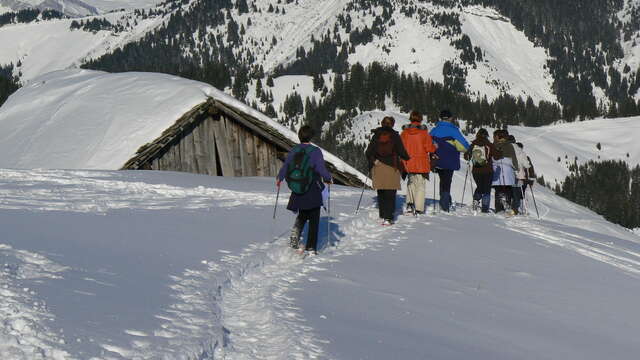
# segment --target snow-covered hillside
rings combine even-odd
[[[577,160],[578,164],[582,164],[590,160],[624,160],[632,167],[640,164],[640,146],[637,140],[640,130],[640,116],[630,118],[604,119],[547,126],[536,128],[513,126],[509,128],[509,132],[525,145],[525,151],[535,160],[536,170],[540,169],[546,181],[551,182],[552,186],[556,182],[561,183],[569,173],[569,166]],[[598,150],[597,144],[601,144]]]
[[[113,24],[127,24],[131,27],[130,31],[118,33],[104,30],[95,32],[70,29],[71,23],[77,19],[61,19],[24,24],[7,25],[0,28],[0,65],[16,64],[15,75],[21,74],[22,83],[49,72],[71,68],[78,67],[87,60],[102,55],[139,38],[162,24],[165,19],[160,16],[144,19],[135,19],[131,13],[125,12],[114,12],[98,18],[106,19]]]
[[[545,68],[547,57],[544,49],[536,47],[508,21],[492,10],[476,7],[467,7],[447,9],[430,3],[416,2],[415,6],[429,14],[450,13],[458,15],[463,25],[462,30],[484,53],[484,61],[467,69],[469,90],[474,93],[484,95],[491,99],[504,92],[517,96],[530,96],[535,100],[556,101],[551,89],[552,80]],[[267,72],[295,60],[296,52],[300,47],[311,48],[313,38],[318,39],[329,30],[338,29],[341,37],[348,40],[350,33],[338,24],[339,15],[353,18],[353,27],[362,30],[373,23],[372,15],[350,7],[346,1],[324,1],[306,0],[278,5],[285,13],[266,12],[271,0],[258,0],[254,3],[260,11],[241,14],[232,11],[235,21],[247,28],[242,48],[235,51],[239,54],[249,51]],[[143,34],[159,27],[161,18],[134,26],[126,26],[123,32],[100,31],[96,33],[70,30],[68,20],[0,27],[0,65],[21,62],[22,67],[16,69],[26,81],[44,73],[79,65],[83,62],[98,57],[137,39]],[[391,65],[398,64],[400,71],[415,73],[438,82],[443,82],[443,65],[445,61],[459,62],[460,51],[451,44],[452,38],[443,34],[447,30],[432,25],[416,16],[409,17],[400,11],[399,5],[385,36],[375,36],[372,41],[355,47],[355,52],[349,55],[349,62],[367,64],[376,61]],[[131,14],[118,13],[105,16],[110,22],[124,24],[142,20]],[[211,34],[226,36],[228,26],[222,25],[211,29]],[[370,9],[379,16],[383,9]],[[105,4],[88,2],[99,8]],[[278,42],[271,47],[273,39]],[[65,44],[74,44],[71,48]]]
[[[4,235],[0,241],[1,260],[0,349],[1,359],[356,359],[425,358],[448,359],[630,359],[640,350],[636,335],[640,329],[636,300],[640,294],[640,237],[538,187],[535,195],[542,219],[531,217],[506,219],[494,216],[474,216],[464,207],[453,213],[414,218],[401,216],[394,227],[379,227],[372,192],[366,191],[360,215],[354,215],[359,189],[332,187],[331,238],[327,240],[327,217],[323,212],[320,229],[321,255],[302,260],[286,247],[292,215],[284,210],[283,193],[275,222],[271,218],[275,197],[272,178],[231,179],[163,172],[116,172],[0,169],[0,225]],[[460,200],[464,173],[456,173],[454,199]],[[429,206],[434,195],[428,190]]]

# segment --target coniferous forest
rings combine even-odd
[[[640,227],[640,165],[631,169],[627,163],[623,161],[608,160],[599,162],[591,161],[585,164],[571,166],[571,173],[565,180],[560,188],[556,189],[558,194],[574,202],[587,207],[600,214],[610,221],[629,228],[635,228]]]
[[[12,75],[13,71],[13,65],[5,67],[0,67],[0,106],[2,106],[8,97],[19,88],[19,80]]]

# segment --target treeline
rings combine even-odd
[[[8,66],[0,67],[0,107],[2,106],[9,96],[20,88],[20,86],[18,78],[13,76],[13,64]]]
[[[95,33],[99,31],[109,31],[120,32],[124,30],[124,27],[121,25],[114,25],[104,18],[92,18],[94,19],[83,21],[84,20],[78,21],[75,20],[71,22],[70,27],[71,30],[81,30]]]
[[[571,173],[565,180],[561,188],[555,190],[559,195],[588,208],[603,216],[610,221],[632,229],[640,227],[640,166],[631,169],[627,163],[623,161],[608,160],[599,162],[591,161],[581,165],[572,165]]]
[[[17,12],[11,12],[0,14],[0,27],[10,24],[21,23],[28,23],[33,22],[40,19],[45,20],[66,18],[63,14],[55,10],[24,9]]]
[[[519,124],[537,126],[549,124],[561,118],[561,111],[558,105],[545,102],[535,103],[530,97],[526,99],[505,94],[492,101],[487,100],[487,98],[475,99],[451,86],[423,78],[415,74],[400,73],[396,67],[375,62],[366,67],[358,63],[352,66],[346,75],[336,75],[328,96],[321,100],[318,107],[322,104],[330,104],[333,110],[341,109],[350,112],[354,111],[385,110],[385,101],[390,98],[403,112],[420,111],[434,119],[442,108],[449,108],[460,118],[468,121],[472,127],[487,126],[498,128]],[[306,113],[313,118],[314,111],[313,107]]]

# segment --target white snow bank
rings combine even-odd
[[[288,248],[288,234],[293,217],[280,202],[276,221],[271,216],[275,199],[273,181],[267,178],[223,178],[171,172],[23,170],[0,169],[0,258],[5,265],[0,276],[0,359],[289,359],[426,358],[449,359],[574,359],[631,358],[640,351],[637,334],[640,330],[640,314],[636,310],[640,287],[640,243],[636,235],[537,186],[536,197],[542,220],[530,217],[475,216],[465,207],[454,213],[432,215],[432,182],[428,183],[428,217],[399,216],[394,227],[380,227],[372,191],[365,192],[360,214],[353,214],[360,191],[337,186],[332,189],[331,242],[327,241],[327,217],[323,211],[320,229],[321,256],[301,259]],[[457,201],[461,199],[465,170],[455,173],[452,196]]]
[[[0,151],[4,155],[0,160],[0,167],[11,168],[119,169],[143,145],[155,139],[185,113],[197,105],[212,97],[262,121],[296,143],[297,135],[270,118],[208,84],[163,74],[134,72],[113,74],[96,71],[74,69],[50,73],[33,80],[10,97],[0,110]],[[324,155],[340,170],[355,174],[365,181],[366,177],[325,150]]]

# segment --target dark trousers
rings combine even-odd
[[[478,174],[473,174],[473,177],[476,184],[476,188],[473,195],[473,200],[481,201],[482,205],[482,212],[488,212],[490,206],[491,186],[493,174],[491,173],[480,173]]]
[[[500,212],[505,211],[510,206],[512,202],[513,190],[513,186],[494,186],[496,192],[495,195],[495,211]]]
[[[439,176],[439,193],[440,201],[439,199],[440,206],[442,210],[448,212],[452,201],[450,193],[452,181],[454,170],[446,169],[436,169]]]
[[[389,220],[393,220],[394,218],[396,207],[396,196],[397,190],[377,190],[378,198],[378,202],[379,214],[380,218]]]
[[[317,245],[318,233],[320,217],[320,207],[312,209],[304,210],[299,210],[294,226],[294,231],[297,230],[297,235],[301,234],[304,227],[308,220],[309,223],[308,231],[307,233],[306,250],[310,250],[317,251]]]
[[[517,185],[512,188],[513,193],[512,202],[512,208],[516,213],[520,213],[520,209],[522,205],[522,201],[524,200],[524,190],[526,189],[526,185],[522,186]]]

